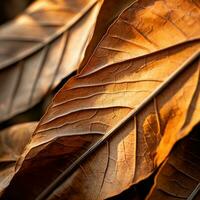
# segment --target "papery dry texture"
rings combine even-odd
[[[15,168],[16,162],[20,156],[24,149],[27,143],[29,142],[32,135],[38,123],[36,122],[32,122],[30,123],[18,124],[0,131],[0,195],[6,187],[7,187],[15,172]]]
[[[93,36],[87,47],[83,60],[81,63],[81,64],[78,69],[78,72],[80,72],[88,61],[92,53],[98,44],[101,40],[103,36],[106,32],[108,28],[119,15],[125,9],[131,5],[132,3],[138,1],[136,0],[125,0],[121,1],[117,0],[105,0],[99,13],[97,18],[95,27],[94,31]],[[109,9],[109,13],[108,11]]]
[[[200,153],[199,149],[200,143],[200,126],[196,126],[188,136],[177,143],[170,154],[168,159],[164,162],[155,179],[155,183],[147,199],[150,200],[156,200],[160,199],[165,200],[196,200],[200,199],[200,192],[199,194],[200,186]]]
[[[60,199],[83,200],[105,199],[119,193],[149,176],[166,157],[176,141],[187,134],[200,119],[198,98],[199,72],[200,26],[200,14],[198,2],[186,0],[173,1],[149,0],[141,0],[133,4],[122,13],[110,27],[81,72],[65,84],[56,96],[40,123],[30,143],[21,157],[18,167],[18,171],[1,199],[35,199],[56,200]],[[161,154],[160,149],[167,140],[169,143]],[[56,179],[60,174],[63,178]],[[32,184],[25,184],[27,180]],[[53,184],[47,188],[51,182]],[[42,191],[42,195],[37,197]],[[88,155],[94,149],[93,153]]]
[[[102,1],[100,0],[75,0],[71,1],[67,0],[56,1],[50,0],[40,0],[35,2],[26,10],[24,14],[7,24],[0,27],[0,80],[2,84],[0,86],[0,121],[5,120],[17,114],[26,110],[36,104],[64,78],[76,70],[84,55],[85,49],[91,37],[95,23]]]

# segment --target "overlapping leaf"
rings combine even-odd
[[[20,156],[24,149],[26,145],[29,141],[35,129],[37,124],[36,122],[32,122],[32,123],[19,124],[1,131],[0,132],[0,195],[5,188],[6,188],[15,172],[15,165],[17,160]]]
[[[105,0],[103,4],[101,9],[98,15],[98,17],[96,21],[96,24],[92,39],[91,40],[87,47],[86,52],[80,66],[79,65],[78,71],[81,71],[84,66],[87,62],[95,48],[102,38],[103,36],[106,32],[108,28],[124,9],[130,6],[132,3],[138,1],[136,0],[125,0],[121,1],[117,0]],[[108,11],[109,9],[109,13]]]
[[[24,111],[37,103],[47,92],[58,84],[62,79],[76,70],[84,54],[85,49],[92,32],[100,6],[103,1],[91,0],[87,0],[81,1],[77,0],[71,1],[63,0],[59,1],[47,0],[41,0],[35,2],[24,14],[13,21],[5,25],[0,28],[0,82],[1,80],[0,90],[1,94],[0,99],[0,119],[1,121],[13,116],[20,112]]]
[[[199,148],[200,142],[199,127],[197,126],[190,134],[190,135],[180,141],[173,149],[169,157],[165,162],[158,173],[155,184],[152,190],[147,199],[158,200],[156,199],[170,200],[183,199],[192,200],[192,199],[196,200],[200,198],[199,190],[200,186],[200,153]]]
[[[172,0],[167,1],[153,0],[149,1],[141,0],[132,5],[120,15],[110,27],[81,72],[67,83],[55,97],[47,112],[41,121],[31,141],[20,160],[18,171],[2,198],[7,200],[15,198],[20,199],[59,199],[82,200],[105,199],[117,194],[150,175],[168,154],[175,141],[186,135],[200,119],[199,110],[199,70],[200,26],[199,22],[200,16],[199,7],[195,1],[183,0],[176,1]],[[168,140],[169,144],[162,154],[159,150]],[[31,185],[24,184],[27,180],[31,181]],[[51,182],[51,186],[44,190]],[[42,195],[37,197],[42,191]]]
[[[39,151],[41,156],[45,156],[47,161],[49,151],[53,148],[57,149],[56,153],[52,154],[56,157],[58,152],[59,147],[58,143],[65,146],[60,151],[59,155],[67,154],[66,163],[63,167],[68,170],[74,165],[69,163],[78,159],[77,158],[84,150],[86,145],[81,144],[87,137],[87,130],[89,135],[101,132],[102,133],[112,131],[112,126],[115,129],[111,138],[106,140],[104,145],[97,151],[87,158],[83,164],[78,163],[79,167],[72,175],[68,174],[70,176],[61,184],[56,186],[54,191],[48,199],[67,199],[67,197],[81,199],[104,199],[117,194],[150,175],[157,166],[159,154],[159,146],[166,140],[171,144],[165,147],[165,156],[170,150],[170,146],[173,146],[173,142],[188,133],[187,131],[181,131],[186,129],[190,130],[200,119],[199,110],[199,92],[196,87],[199,83],[199,65],[196,64],[192,65],[180,76],[164,90],[151,101],[148,105],[144,106],[140,112],[136,113],[133,117],[128,119],[119,129],[115,128],[122,122],[116,122],[116,125],[110,125],[112,121],[111,119],[115,117],[115,119],[120,116],[114,108],[110,113],[110,117],[101,121],[96,116],[89,120],[91,122],[83,121],[76,124],[77,128],[71,128],[57,120],[53,122],[57,123],[53,125],[49,131],[44,125],[40,127],[38,135],[35,136],[31,148],[34,147],[32,151]],[[59,136],[59,132],[51,135],[55,127],[59,127],[63,130],[60,133],[61,138],[56,140],[56,144],[53,142],[46,143],[50,137],[54,138]],[[24,162],[24,166],[29,166],[36,159],[30,152]],[[75,141],[75,137],[85,133],[80,143],[81,147],[76,145],[71,147],[72,141]],[[41,143],[41,135],[48,132],[47,141],[42,140],[44,147],[41,151],[37,146]],[[108,126],[108,130],[104,130],[101,125],[104,123]],[[37,166],[37,173],[40,173],[41,168],[38,161]],[[23,167],[21,173],[29,177]],[[83,132],[78,132],[81,125]],[[127,91],[133,91],[130,86]],[[141,98],[138,96],[134,95],[133,98]],[[156,69],[160,66],[156,63]],[[78,133],[72,133],[75,129]],[[196,96],[198,97],[198,101],[195,101]],[[54,167],[58,170],[58,165]],[[30,157],[33,161],[29,162]],[[87,123],[84,127],[83,123]],[[176,127],[174,124],[176,121]]]

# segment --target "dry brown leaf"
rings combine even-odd
[[[67,153],[66,163],[62,169],[68,170],[67,175],[68,176],[62,184],[54,186],[54,190],[47,200],[62,199],[92,199],[104,199],[117,194],[128,188],[132,185],[148,177],[158,165],[157,162],[158,150],[163,141],[167,138],[170,145],[166,146],[164,151],[166,157],[170,150],[169,147],[173,146],[175,141],[186,135],[191,128],[200,121],[200,103],[199,90],[197,86],[200,82],[199,75],[200,65],[196,63],[188,69],[179,77],[157,96],[146,106],[143,106],[142,110],[136,114],[117,130],[115,126],[111,124],[113,116],[120,117],[121,112],[114,110],[110,111],[110,117],[106,112],[107,119],[100,121],[99,117],[90,119],[89,122],[85,121],[77,123],[75,127],[71,125],[69,127],[57,119],[50,129],[48,124],[41,125],[37,133],[30,146],[31,152],[27,156],[21,171],[23,175],[27,174],[27,181],[29,178],[26,171],[26,166],[32,171],[31,163],[28,159],[37,159],[41,156],[45,156],[47,161],[50,150],[55,148],[52,155],[57,156],[59,150],[59,156]],[[86,145],[81,143],[87,138],[85,135],[95,133],[99,133],[101,128],[102,133],[111,131],[113,126],[115,129],[111,138],[106,140],[104,145],[97,151],[87,158],[83,164],[78,163],[79,167],[73,174],[70,168],[75,168],[71,162],[77,160],[77,158],[84,150]],[[47,143],[39,137],[43,134],[49,135],[44,139],[59,137],[56,141],[56,143],[52,142]],[[85,134],[80,143],[81,147],[73,143],[76,139],[77,135]],[[43,173],[39,170],[45,171],[39,165],[39,160],[37,163],[37,173]],[[60,132],[51,135],[56,127],[60,127]],[[99,124],[108,124],[108,129],[104,130]],[[34,158],[33,151],[40,152],[40,156]],[[41,149],[36,146],[43,143],[44,147]],[[55,170],[61,167],[54,164]],[[15,187],[18,182],[13,182],[14,183]],[[139,98],[136,95],[132,98]],[[74,133],[75,130],[80,133]],[[160,66],[156,63],[156,67]],[[194,100],[198,97],[198,101]],[[82,128],[82,132],[78,131]],[[105,112],[100,114],[105,115]],[[64,144],[64,147],[59,146]],[[63,120],[69,121],[64,118]],[[117,119],[116,123],[118,127]]]
[[[38,123],[35,122],[20,124],[5,129],[1,131],[0,132],[0,194],[1,194],[3,190],[7,187],[15,172],[15,168],[16,162],[20,156],[24,149],[27,143],[29,142],[32,135]]]
[[[199,83],[199,63],[198,59],[200,44],[200,15],[199,8],[196,3],[189,0],[170,1],[152,0],[142,0],[134,3],[111,25],[80,74],[70,80],[59,92],[40,123],[31,141],[20,160],[18,171],[2,198],[7,200],[15,198],[23,200],[35,199],[39,194],[43,192],[37,199],[46,199],[50,200],[57,199],[83,200],[104,199],[118,194],[129,187],[150,175],[161,161],[169,152],[175,141],[172,137],[178,139],[186,135],[189,131],[200,119],[199,108],[200,104],[194,99],[199,97],[199,91],[197,87]],[[162,156],[158,148],[167,140],[171,142],[166,148]],[[191,61],[196,58],[196,62],[191,65]],[[32,184],[24,184],[28,179]],[[51,183],[50,187],[44,190]]]
[[[99,13],[96,22],[96,24],[92,39],[91,40],[87,47],[86,52],[80,66],[79,65],[78,71],[81,71],[84,66],[88,61],[92,53],[106,32],[108,28],[119,15],[124,9],[131,5],[134,1],[136,2],[137,0],[125,0],[121,1],[117,0],[105,0]],[[108,11],[109,9],[109,13]]]
[[[199,149],[200,145],[200,126],[196,126],[188,136],[177,143],[170,154],[168,159],[163,164],[156,177],[155,183],[150,193],[147,198],[149,200],[156,200],[160,199],[165,200],[196,200],[200,199],[200,193],[198,193],[200,186],[200,153]]]
[[[1,94],[0,99],[0,121],[5,120],[21,112],[26,110],[39,102],[46,93],[57,85],[62,79],[76,70],[83,57],[89,38],[90,39],[96,19],[98,13],[102,2],[102,0],[86,0],[82,1],[78,0],[69,1],[65,0],[58,1],[48,0],[40,0],[35,2],[32,6],[28,8],[24,14],[13,21],[5,25],[0,28],[0,82],[1,80],[0,90]]]

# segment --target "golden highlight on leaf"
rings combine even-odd
[[[168,200],[183,199],[192,200],[192,199],[196,200],[200,198],[199,188],[200,178],[200,159],[199,161],[200,154],[199,147],[200,143],[199,126],[196,126],[192,131],[189,136],[188,136],[177,143],[170,154],[168,159],[164,162],[156,177],[155,184],[147,198],[149,200],[159,200],[157,199]]]

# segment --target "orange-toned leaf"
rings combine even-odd
[[[182,199],[193,200],[191,199],[198,200],[200,197],[200,192],[199,194],[200,186],[200,150],[199,152],[200,141],[199,126],[196,126],[188,136],[177,143],[170,154],[168,159],[164,162],[156,177],[154,185],[150,193],[147,198],[149,200],[175,200]]]
[[[95,29],[91,40],[86,50],[83,61],[82,61],[80,67],[79,65],[78,71],[81,71],[84,66],[87,62],[95,48],[102,38],[103,36],[106,32],[108,28],[119,15],[124,9],[131,5],[134,1],[134,0],[125,0],[121,1],[117,0],[105,0],[99,13],[97,18],[96,23]],[[138,1],[136,0],[135,0],[135,2]]]

